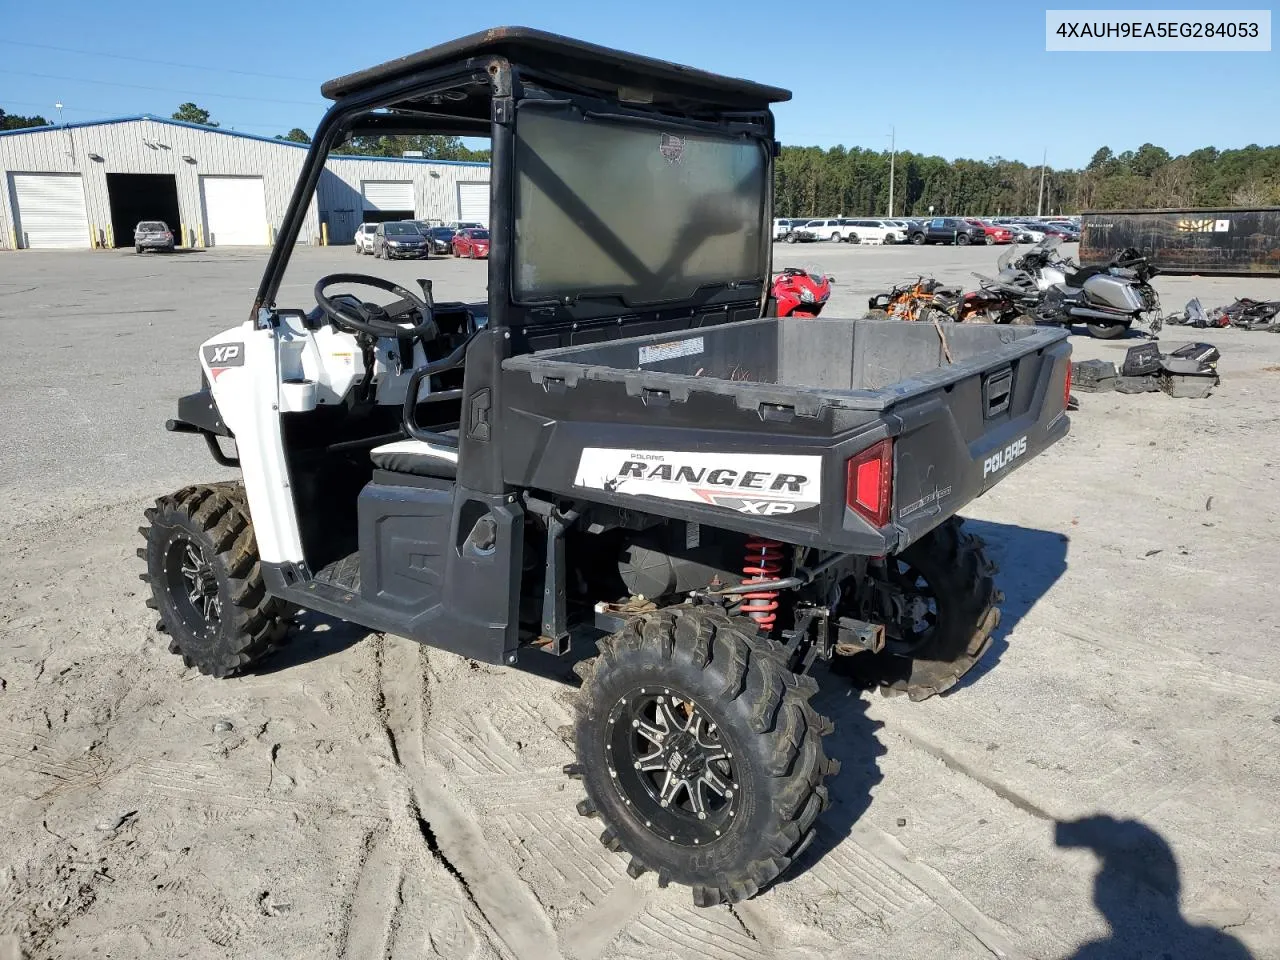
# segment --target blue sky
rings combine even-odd
[[[1046,146],[1051,166],[1081,166],[1103,143],[1118,152],[1151,141],[1178,153],[1209,144],[1221,148],[1280,142],[1280,63],[1277,53],[1047,53],[1044,49],[1044,6],[1017,0],[872,3],[820,0],[805,3],[582,0],[468,3],[247,2],[126,4],[66,0],[57,4],[7,4],[0,39],[0,108],[55,118],[54,101],[62,101],[66,121],[145,112],[167,115],[183,100],[195,100],[226,126],[267,136],[297,126],[312,130],[325,108],[317,87],[326,79],[492,25],[522,24],[789,88],[795,99],[777,109],[780,138],[786,143],[887,148],[890,127],[896,127],[898,148],[953,157],[1007,157],[1037,164]],[[1166,1],[1159,8],[1188,7]],[[1121,2],[1128,9],[1152,6]]]

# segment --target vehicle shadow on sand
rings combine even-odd
[[[854,826],[871,805],[872,791],[883,779],[878,760],[888,752],[876,735],[884,724],[867,716],[868,694],[850,685],[846,678],[831,674],[825,667],[816,666],[813,672],[821,687],[813,702],[814,708],[835,724],[834,734],[825,738],[823,744],[827,756],[840,762],[840,771],[825,782],[832,804],[820,817],[814,839],[784,873],[783,877],[795,877],[815,865],[849,836]]]
[[[787,872],[793,876],[809,868],[842,842],[870,805],[872,789],[883,779],[877,760],[887,752],[876,736],[883,724],[867,716],[867,696],[856,684],[824,667],[814,669],[821,689],[813,705],[836,724],[836,732],[823,742],[828,755],[840,761],[841,771],[826,782],[833,804],[820,820],[820,827],[812,844]],[[1069,539],[1059,533],[994,522],[966,519],[965,530],[985,541],[988,557],[997,564],[996,587],[1003,592],[1002,619],[987,653],[945,696],[962,690],[993,669],[1009,646],[1009,637],[1020,621],[1066,571]]]
[[[996,667],[1009,646],[1010,637],[1020,621],[1051,588],[1067,569],[1069,538],[1056,532],[966,518],[964,530],[985,541],[988,558],[996,564],[995,586],[1004,596],[1000,602],[1001,620],[993,634],[991,648],[944,696],[954,695],[972,685]]]
[[[337,654],[357,644],[374,632],[365,627],[307,610],[302,610],[297,614],[287,642],[248,669],[249,673],[260,676],[269,675]]]

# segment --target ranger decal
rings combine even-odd
[[[599,448],[583,449],[574,482],[576,486],[627,495],[644,495],[675,501],[709,504],[748,514],[767,516],[792,514],[818,506],[821,499],[821,456],[730,453],[705,453]]]

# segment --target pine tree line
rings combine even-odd
[[[1071,214],[1087,209],[1280,205],[1280,145],[1219,151],[1209,146],[1178,157],[1150,143],[1116,155],[1107,146],[1098,150],[1084,170],[1047,168],[1045,172],[1043,210],[1047,214]],[[1040,187],[1041,168],[997,157],[986,160],[948,159],[902,151],[895,156],[893,216],[907,216],[946,215],[1016,215],[1036,213]],[[775,215],[780,217],[889,215],[889,152],[839,146],[826,150],[816,147],[784,147],[775,165]]]

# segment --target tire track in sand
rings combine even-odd
[[[479,824],[458,805],[448,788],[449,773],[426,756],[424,730],[429,710],[426,697],[425,648],[402,638],[377,638],[380,703],[379,710],[391,751],[407,777],[413,810],[428,851],[456,880],[478,916],[510,954],[522,960],[550,960],[561,957],[552,925],[534,896],[508,864],[491,852]]]

